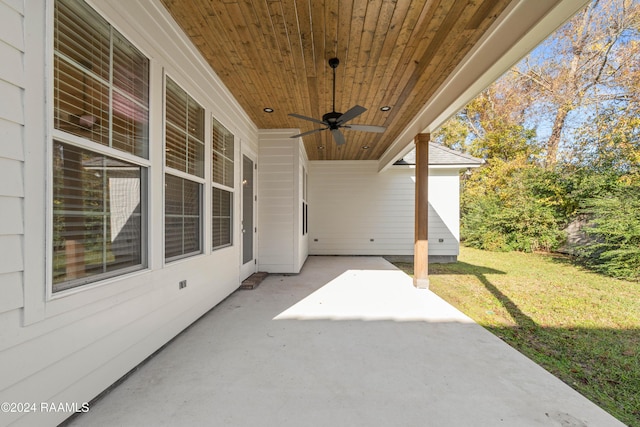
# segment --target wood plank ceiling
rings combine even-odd
[[[328,130],[303,137],[310,160],[377,160],[427,101],[508,4],[511,0],[162,0],[164,5],[260,129],[298,128],[303,132],[323,126],[287,115],[293,113],[319,119],[332,109],[332,71],[327,60],[336,56],[341,61],[336,71],[336,111],[343,112],[357,104],[369,110],[349,123],[385,126],[384,134],[344,129],[346,144],[337,147]],[[389,105],[392,110],[384,112],[379,109]],[[273,113],[263,112],[266,107],[274,109]]]

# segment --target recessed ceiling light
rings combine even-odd
[[[323,150],[326,148],[323,146],[318,146],[317,149],[319,150]]]
[[[273,113],[274,111],[274,109],[267,107],[263,109],[264,112],[269,113]]]
[[[369,146],[362,146],[363,151],[364,150],[367,150],[371,147]]]
[[[391,110],[391,106],[383,106],[379,109],[384,112]]]

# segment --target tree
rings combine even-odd
[[[476,98],[432,135],[435,141],[486,160],[486,164],[462,180],[461,211],[461,235],[466,244],[484,249],[533,251],[554,249],[562,240],[562,229],[575,218],[591,218],[590,226],[587,230],[597,241],[581,251],[583,260],[600,271],[621,277],[637,278],[640,261],[640,220],[636,214],[640,209],[640,0],[593,0],[587,7],[509,72]]]
[[[458,149],[479,158],[488,159],[500,159],[504,161],[509,161],[517,159],[525,159],[532,160],[538,157],[539,150],[535,141],[536,134],[534,129],[526,128],[523,123],[522,114],[512,111],[517,110],[515,101],[510,95],[511,86],[507,80],[503,79],[491,86],[479,95],[454,117],[446,123],[436,132],[432,136],[434,141],[454,149]]]
[[[519,81],[514,87],[527,92],[526,99],[535,100],[535,104],[528,108],[547,123],[537,123],[550,129],[548,136],[542,144],[545,150],[545,166],[549,169],[556,165],[562,142],[570,141],[572,135],[567,135],[567,126],[578,128],[591,117],[595,106],[603,107],[619,103],[632,102],[632,98],[637,98],[637,81],[629,77],[635,73],[629,69],[637,68],[638,49],[637,41],[629,42],[638,34],[640,17],[640,3],[635,0],[595,0],[513,69]]]

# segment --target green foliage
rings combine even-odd
[[[470,175],[462,175],[461,212],[461,236],[469,246],[496,251],[524,251],[553,250],[563,242],[562,230],[576,219],[592,219],[588,231],[595,241],[578,252],[586,264],[602,273],[638,280],[640,264],[640,100],[640,3],[633,0],[593,0],[587,7],[545,43],[473,100],[432,135],[434,141],[483,159],[487,164]]]
[[[559,207],[562,216],[568,221],[574,218],[579,214],[581,205],[584,200],[595,197],[607,196],[616,190],[620,185],[620,174],[613,170],[605,168],[597,168],[592,165],[591,166],[577,167],[571,164],[560,164],[554,172],[546,172],[549,174],[553,174],[556,184],[563,189],[561,197],[562,201]]]
[[[551,208],[542,205],[533,198],[529,197],[520,198],[516,203],[502,203],[496,198],[486,197],[473,204],[462,222],[462,235],[466,244],[472,247],[489,250],[502,251],[509,251],[514,250],[526,252],[538,251],[542,250],[546,251],[557,248],[563,239],[563,233],[559,230]]]
[[[640,281],[640,180],[636,179],[630,183],[621,186],[612,193],[608,195],[594,197],[584,200],[582,212],[591,217],[590,224],[584,229],[588,234],[594,237],[595,241],[581,248],[579,252],[581,259],[588,265],[603,273],[614,277]]]
[[[477,248],[498,251],[521,251],[526,252],[547,251],[557,248],[563,241],[564,235],[559,226],[557,210],[558,199],[552,190],[542,191],[541,178],[546,178],[543,171],[530,167],[519,168],[510,163],[507,168],[504,164],[486,168],[474,178],[465,184],[467,197],[463,197],[461,233],[466,245]],[[473,187],[481,186],[486,190],[492,188],[486,184],[489,180],[501,181],[500,186],[490,191],[474,191]],[[475,193],[473,197],[468,197],[470,193]],[[507,176],[499,176],[507,172]]]

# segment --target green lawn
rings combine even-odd
[[[505,253],[491,252],[462,247],[458,262],[454,264],[430,264],[430,289],[499,337],[558,377],[623,422],[632,426],[640,426],[640,283],[616,280],[575,267],[564,257],[546,254]],[[412,275],[412,264],[397,263],[399,267]]]

